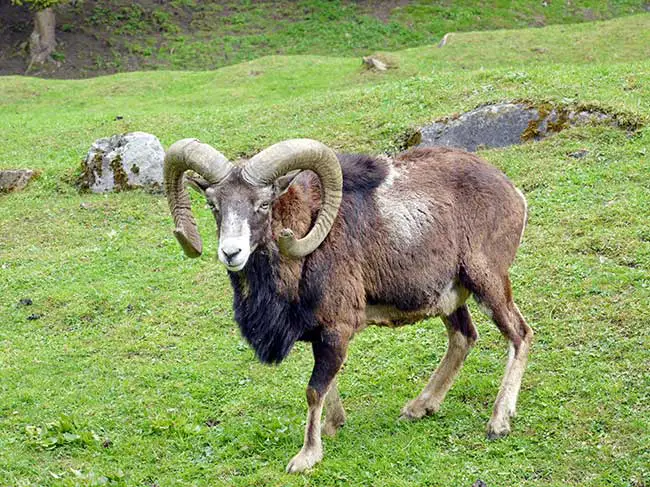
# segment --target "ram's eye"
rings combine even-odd
[[[264,211],[264,212],[268,211],[271,205],[271,203],[267,201],[260,204],[258,208],[259,211]]]

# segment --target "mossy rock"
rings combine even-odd
[[[573,126],[605,123],[628,131],[632,128],[637,131],[643,124],[638,120],[633,123],[625,116],[594,107],[588,109],[583,106],[572,106],[554,105],[548,102],[535,103],[528,101],[518,101],[484,105],[464,114],[451,116],[437,121],[420,129],[421,140],[417,146],[444,146],[461,148],[472,152],[480,149],[504,147],[530,141],[536,141]],[[410,133],[405,135],[411,140],[415,140]]]
[[[82,170],[78,182],[80,188],[96,192],[124,191],[136,188],[143,188],[154,191],[158,191],[162,188],[163,176],[163,164],[165,152],[159,140],[153,135],[141,132],[134,132],[100,139],[93,143],[82,165]]]

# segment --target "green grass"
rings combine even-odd
[[[369,73],[354,59],[310,56],[266,58],[210,72],[132,73],[81,81],[50,81],[18,77],[0,78],[0,167],[32,167],[43,173],[25,192],[0,197],[0,485],[248,485],[333,486],[470,485],[479,477],[490,486],[515,485],[641,486],[650,484],[650,270],[650,170],[648,164],[650,141],[650,15],[642,15],[603,23],[457,35],[445,49],[424,48],[393,53],[399,67],[384,75]],[[603,125],[567,130],[542,142],[480,153],[505,171],[527,195],[531,217],[512,275],[518,304],[537,333],[511,437],[490,443],[483,436],[505,362],[505,344],[492,324],[472,307],[481,337],[438,416],[411,424],[397,421],[400,407],[420,390],[446,348],[444,328],[437,319],[394,331],[371,328],[355,338],[339,384],[349,421],[335,440],[325,440],[326,459],[309,475],[285,476],[284,465],[301,446],[305,409],[304,390],[311,367],[310,349],[301,343],[280,367],[261,366],[239,336],[231,311],[231,293],[224,270],[215,261],[216,241],[210,215],[197,198],[195,208],[207,250],[201,259],[186,260],[171,235],[172,223],[163,197],[139,192],[104,195],[80,194],[71,186],[81,158],[95,138],[129,130],[152,131],[167,145],[180,138],[197,136],[231,157],[250,154],[285,137],[314,137],[342,151],[394,151],[402,134],[411,127],[488,102],[513,99],[596,105],[644,124],[635,134]],[[590,151],[584,160],[568,157],[582,147]],[[19,305],[21,298],[32,298],[33,306]]]

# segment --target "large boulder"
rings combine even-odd
[[[137,188],[143,188],[159,192],[162,188],[163,178],[163,164],[165,152],[158,138],[153,135],[142,132],[133,132],[99,139],[93,143],[83,163],[83,173],[80,179],[81,186],[94,192],[99,193],[113,191],[120,191]]]
[[[35,173],[33,170],[25,169],[18,169],[16,170],[0,170],[0,192],[6,192],[19,191],[25,188],[29,181],[35,177]]]
[[[539,140],[570,126],[604,122],[619,126],[615,116],[602,112],[551,106],[547,104],[532,106],[525,103],[505,103],[486,105],[461,115],[440,120],[421,128],[412,140],[420,147],[431,146],[443,146],[460,148],[472,152],[479,149],[504,147],[532,140]]]

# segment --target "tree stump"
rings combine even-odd
[[[31,35],[29,44],[30,48],[30,60],[27,71],[35,64],[43,64],[48,61],[56,46],[55,31],[55,27],[56,23],[54,10],[50,8],[45,9],[34,12],[34,29]]]

